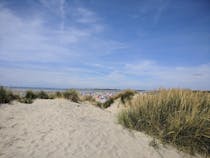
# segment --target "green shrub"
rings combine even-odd
[[[75,90],[71,90],[73,89],[69,90],[68,90],[63,93],[64,98],[65,98],[74,102],[77,102],[78,103],[80,99],[79,98],[78,92]]]
[[[62,93],[59,91],[58,90],[55,94],[55,97],[60,98],[62,97]]]
[[[33,91],[29,90],[30,91],[26,91],[25,98],[30,99],[32,100],[37,98],[37,96]]]
[[[11,91],[7,90],[3,87],[1,85],[0,90],[0,104],[7,103],[9,103],[14,100],[19,98],[19,96],[18,95],[14,95]]]
[[[55,99],[56,97],[56,95],[54,94],[49,94],[48,97],[48,99]]]
[[[40,97],[42,97],[44,96],[39,94],[41,93],[35,94],[33,91],[29,90],[27,91],[26,92],[26,93],[24,97],[20,98],[19,99],[18,101],[22,103],[30,104],[33,103],[33,100]]]
[[[107,108],[111,106],[111,104],[115,103],[114,102],[114,99],[113,98],[109,98],[107,101],[102,104],[103,109],[104,108]]]
[[[24,98],[20,98],[19,101],[21,103],[29,104],[33,103],[33,99],[29,98],[22,97]]]
[[[189,90],[172,89],[168,90],[162,89],[150,94],[140,95],[133,100],[132,101],[132,106],[125,110],[119,113],[118,118],[119,123],[126,127],[137,130],[143,131],[160,139],[165,143],[170,143],[176,146],[181,150],[187,151],[191,153],[197,152],[202,153],[209,155],[210,153],[210,94],[201,92],[193,92]]]
[[[105,102],[101,104],[102,109],[103,108],[107,108],[111,106],[111,104],[113,104],[116,99],[120,98],[121,102],[124,104],[127,102],[125,101],[130,101],[132,98],[136,93],[135,91],[131,90],[125,90],[121,92],[116,94],[116,95],[110,98]]]
[[[49,99],[49,97],[47,93],[43,91],[41,91],[37,94],[37,98],[44,99]]]
[[[102,103],[97,101],[95,104],[96,106],[102,108],[103,103],[102,105]]]
[[[129,90],[125,90],[119,93],[114,96],[113,97],[114,100],[118,99],[119,97],[121,101],[124,105],[126,102],[127,101],[128,101],[132,99],[132,97],[137,93],[135,91],[131,90],[127,89]]]
[[[83,96],[82,96],[81,100],[84,101],[85,101],[94,102],[92,103],[96,102],[95,98],[93,96],[89,95],[85,95]]]

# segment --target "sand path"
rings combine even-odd
[[[155,149],[149,145],[151,138],[139,132],[129,131],[117,124],[115,115],[110,112],[99,109],[90,105],[84,105],[73,103],[63,99],[57,99],[53,100],[37,100],[32,104],[28,104],[14,103],[14,105],[0,105],[0,158],[7,158],[68,158],[125,158],[160,158],[164,157],[167,158],[190,157],[190,156],[179,152],[170,146],[166,148],[161,146],[159,149]]]

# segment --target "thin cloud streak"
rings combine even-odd
[[[99,29],[102,24],[90,21],[89,14],[85,23],[90,27],[86,28],[78,28],[76,24],[69,26],[67,26],[61,31],[54,28],[50,28],[46,26],[43,18],[38,16],[33,19],[23,19],[19,17],[14,14],[10,10],[5,8],[1,8],[0,13],[0,18],[2,29],[0,30],[0,34],[2,38],[1,43],[0,41],[1,49],[0,47],[1,60],[16,61],[40,61],[47,62],[62,61],[69,59],[70,61],[92,53],[96,56],[100,56],[103,54],[112,53],[113,50],[119,49],[125,46],[120,42],[112,40],[103,39],[97,36],[103,31]],[[88,53],[85,47],[89,47],[90,51]],[[61,7],[62,15],[64,14],[63,7]],[[62,1],[61,6],[64,6],[64,1]],[[43,3],[49,7],[52,5]],[[84,12],[90,12],[86,8]],[[83,16],[82,21],[86,18]],[[95,53],[96,52],[100,52],[99,54]],[[76,20],[80,19],[78,17]],[[77,14],[81,14],[80,12]],[[97,41],[97,45],[95,44]],[[81,8],[78,9],[81,10]]]
[[[65,12],[64,3],[65,5],[65,0],[60,0],[60,12],[61,20],[61,24],[60,28],[61,26],[61,31],[65,30],[64,29],[64,24]]]
[[[21,86],[28,86],[26,85],[30,80],[37,84],[39,84],[36,81],[42,80],[46,82],[49,81],[47,85],[53,87],[53,85],[60,87],[65,87],[66,84],[70,87],[73,86],[72,83],[80,82],[82,86],[90,88],[98,87],[99,88],[123,88],[146,89],[150,89],[162,87],[171,87],[180,88],[178,87],[186,88],[199,89],[198,86],[204,90],[208,90],[210,87],[209,81],[210,79],[210,64],[204,64],[195,66],[191,66],[179,67],[178,66],[172,67],[161,66],[154,61],[145,60],[140,62],[136,64],[126,64],[122,67],[117,66],[113,66],[110,72],[110,67],[106,68],[106,65],[90,65],[94,69],[90,69],[89,65],[85,64],[83,68],[81,66],[80,68],[72,66],[70,67],[63,67],[51,69],[51,67],[47,67],[43,68],[43,66],[39,68],[27,66],[23,68],[7,67],[2,66],[0,70],[2,73],[1,79],[3,83],[6,83],[9,78],[11,84],[16,82],[17,78],[13,78],[11,72],[15,69],[15,75],[23,79]],[[27,79],[25,79],[23,74],[30,74]],[[104,73],[100,71],[105,69],[108,71]],[[48,76],[56,76],[58,77],[47,77]],[[46,75],[45,72],[49,72]],[[65,79],[69,83],[65,82]],[[25,84],[25,80],[27,81]]]

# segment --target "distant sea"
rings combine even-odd
[[[122,91],[122,89],[113,89],[105,88],[107,89],[93,88],[54,88],[38,87],[11,87],[7,86],[5,87],[13,90],[17,90],[24,91],[28,90],[41,91],[41,90],[46,91],[64,91],[68,89],[74,89],[82,93],[84,92],[85,93],[102,92],[107,92],[116,93]],[[146,90],[135,90],[139,92],[143,92]]]

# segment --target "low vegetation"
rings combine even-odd
[[[103,103],[97,101],[93,104],[96,106],[102,108]]]
[[[33,100],[37,98],[38,97],[37,94],[36,95],[33,91],[29,90],[27,92],[26,90],[25,96],[20,98],[19,101],[19,102],[29,104],[33,103]]]
[[[120,99],[120,101],[124,104],[129,101],[131,101],[132,97],[136,94],[136,92],[132,90],[125,90],[123,91],[119,93],[118,93],[112,97],[111,97],[105,102],[100,106],[103,108],[107,108],[111,106],[114,102],[115,100]]]
[[[22,97],[15,95],[10,91],[2,87],[0,87],[0,103],[8,103],[13,100],[17,100],[22,103],[26,103],[29,104],[33,103],[34,99],[45,99],[64,98],[70,100],[74,102],[84,101],[88,101],[92,104],[97,106],[101,108],[107,108],[113,104],[116,99],[120,98],[121,102],[124,104],[126,101],[131,100],[132,97],[135,93],[135,91],[130,90],[126,90],[118,94],[113,97],[109,98],[106,102],[102,103],[96,101],[94,97],[90,95],[87,95],[80,97],[77,91],[72,89],[64,91],[64,92],[57,91],[57,92],[50,94],[44,91],[34,92],[31,90],[26,91],[25,95]]]
[[[18,100],[20,103],[30,104],[33,103],[33,99],[23,97]]]
[[[64,98],[72,101],[78,103],[80,100],[78,92],[75,90],[71,89],[69,90],[65,90],[67,91],[63,92],[63,96]]]
[[[130,101],[132,98],[136,93],[136,91],[128,89],[126,90],[125,90],[119,93],[114,96],[113,97],[114,101],[115,100],[119,98],[120,98],[120,101],[124,104],[127,102],[125,101]]]
[[[26,91],[25,98],[29,99],[33,99],[32,100],[37,98],[38,97],[37,94],[30,90],[28,91]]]
[[[119,123],[128,128],[134,129],[140,131],[144,131],[149,134],[155,137],[160,139],[164,143],[168,143],[172,144],[176,146],[181,150],[187,151],[191,153],[197,152],[202,153],[208,155],[210,154],[210,94],[202,92],[194,92],[190,90],[171,89],[167,90],[162,88],[154,93],[139,95],[132,101],[132,105],[128,109],[123,111],[119,113],[118,118]]]
[[[62,98],[63,96],[63,94],[59,91],[58,90],[55,94],[55,97],[58,98]]]
[[[110,98],[100,106],[103,108],[107,108],[111,106],[111,104],[115,103],[114,102],[114,99],[112,98]]]
[[[7,90],[3,87],[1,85],[0,90],[0,104],[6,103],[10,103],[11,101],[16,100],[22,103],[30,104],[33,103],[34,99],[49,99],[60,98],[64,98],[78,103],[80,100],[78,92],[75,90],[69,90],[62,92],[58,91],[54,93],[48,93],[44,91],[34,92],[31,90],[26,91],[24,96],[21,97],[18,95],[13,94],[12,91]],[[95,103],[97,103],[96,102],[93,97],[87,96],[83,99],[91,101]]]
[[[19,96],[15,95],[10,91],[5,89],[5,88],[1,86],[0,89],[0,104],[9,103],[14,100],[19,98]]]
[[[50,98],[48,94],[46,92],[42,91],[40,91],[39,93],[38,91],[37,98],[44,99],[49,99]]]
[[[96,102],[95,98],[93,96],[89,95],[85,95],[81,97],[81,100],[84,101],[88,101],[92,103]]]

